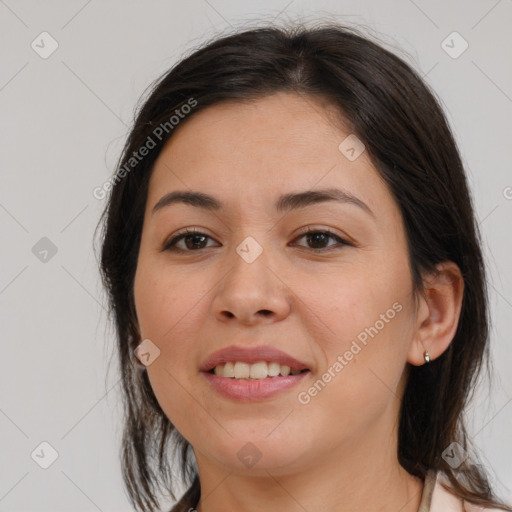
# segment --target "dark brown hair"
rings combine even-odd
[[[133,350],[140,342],[133,293],[133,286],[152,165],[173,133],[171,126],[161,137],[154,137],[155,129],[168,121],[173,112],[191,112],[180,120],[180,125],[209,105],[227,101],[252,101],[281,90],[328,100],[357,137],[362,140],[376,169],[387,184],[404,218],[414,291],[422,294],[422,272],[435,270],[435,264],[451,260],[459,266],[465,285],[462,308],[457,331],[447,351],[427,365],[407,367],[408,375],[400,413],[398,448],[399,463],[411,474],[424,479],[429,469],[445,473],[455,494],[474,503],[511,510],[492,493],[484,467],[469,457],[455,470],[441,455],[454,440],[468,452],[472,451],[462,416],[485,361],[489,372],[488,350],[489,330],[486,279],[478,229],[461,157],[439,101],[414,69],[395,54],[363,34],[359,29],[328,22],[311,29],[299,24],[286,28],[271,26],[242,30],[215,38],[194,51],[156,81],[138,112],[126,143],[102,219],[101,271],[116,328],[125,415],[121,453],[124,482],[135,509],[149,512],[159,507],[155,491],[162,490],[176,499],[170,461],[177,452],[181,479],[190,488],[179,510],[195,507],[200,495],[200,483],[189,444],[172,425],[157,402],[146,373],[138,370]],[[156,144],[137,164],[129,160],[146,144],[150,136]],[[192,99],[197,103],[193,109],[183,109]]]

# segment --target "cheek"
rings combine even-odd
[[[322,347],[325,363],[308,387],[298,391],[303,393],[298,397],[302,412],[312,429],[322,424],[326,436],[342,432],[350,439],[354,439],[373,425],[378,425],[383,416],[396,414],[397,398],[400,394],[400,381],[406,365],[407,349],[407,314],[402,304],[384,302],[385,307],[379,307],[379,303],[367,304],[362,308],[347,296],[340,294],[340,300],[346,300],[344,308],[332,308],[330,316],[326,321],[336,334],[324,337],[322,341]],[[380,315],[381,311],[384,316],[382,321]]]
[[[195,325],[193,318],[200,306],[201,298],[204,298],[208,290],[198,277],[198,273],[190,276],[157,262],[142,258],[139,262],[134,284],[134,293],[136,310],[143,337],[154,339],[167,346],[166,339],[175,338],[176,333]]]
[[[323,367],[320,372],[324,372],[326,385],[322,400],[351,409],[357,410],[358,400],[363,399],[377,407],[391,397],[398,385],[405,366],[412,334],[411,309],[407,266],[392,266],[389,261],[376,259],[366,267],[347,269],[303,281],[300,289],[307,307],[303,310],[312,323],[308,327],[320,351]]]
[[[208,290],[202,289],[198,277],[189,276],[164,268],[156,262],[141,258],[134,282],[134,293],[136,310],[141,332],[142,339],[149,339],[160,349],[160,354],[146,369],[155,397],[168,418],[181,432],[188,432],[191,428],[188,424],[184,413],[197,405],[188,390],[193,389],[190,379],[194,377],[192,369],[196,367],[196,362],[192,357],[194,339],[199,338],[198,332],[202,323],[197,317],[205,314],[202,308],[205,303],[200,300]]]
[[[304,310],[304,315],[311,320],[315,320],[325,334],[317,341],[325,344],[326,349],[342,349],[348,343],[359,335],[361,340],[365,339],[365,329],[377,323],[377,331],[389,330],[388,326],[398,315],[396,305],[393,309],[393,304],[402,300],[403,294],[400,281],[376,262],[366,265],[341,267],[325,274],[303,275],[293,284],[293,290],[308,308]]]

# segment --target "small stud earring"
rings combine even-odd
[[[431,359],[430,358],[428,351],[425,351],[424,353],[424,357],[425,363],[429,363]]]

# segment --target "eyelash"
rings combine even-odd
[[[168,251],[185,253],[198,252],[202,249],[191,250],[189,249],[181,249],[176,247],[176,243],[189,236],[196,235],[201,235],[212,238],[198,230],[187,228],[176,236],[165,242],[162,251]],[[348,242],[333,232],[328,229],[321,229],[308,227],[301,230],[299,236],[296,238],[301,238],[309,234],[325,234],[337,240],[339,248],[346,245],[353,245]],[[331,251],[337,248],[335,245],[317,249],[310,249],[314,252],[321,253]]]

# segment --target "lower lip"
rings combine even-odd
[[[251,380],[227,378],[218,376],[208,372],[201,372],[202,374],[218,393],[230,399],[250,402],[270,398],[285,390],[289,389],[295,386],[311,373],[308,371],[296,375],[280,376],[257,380]]]

